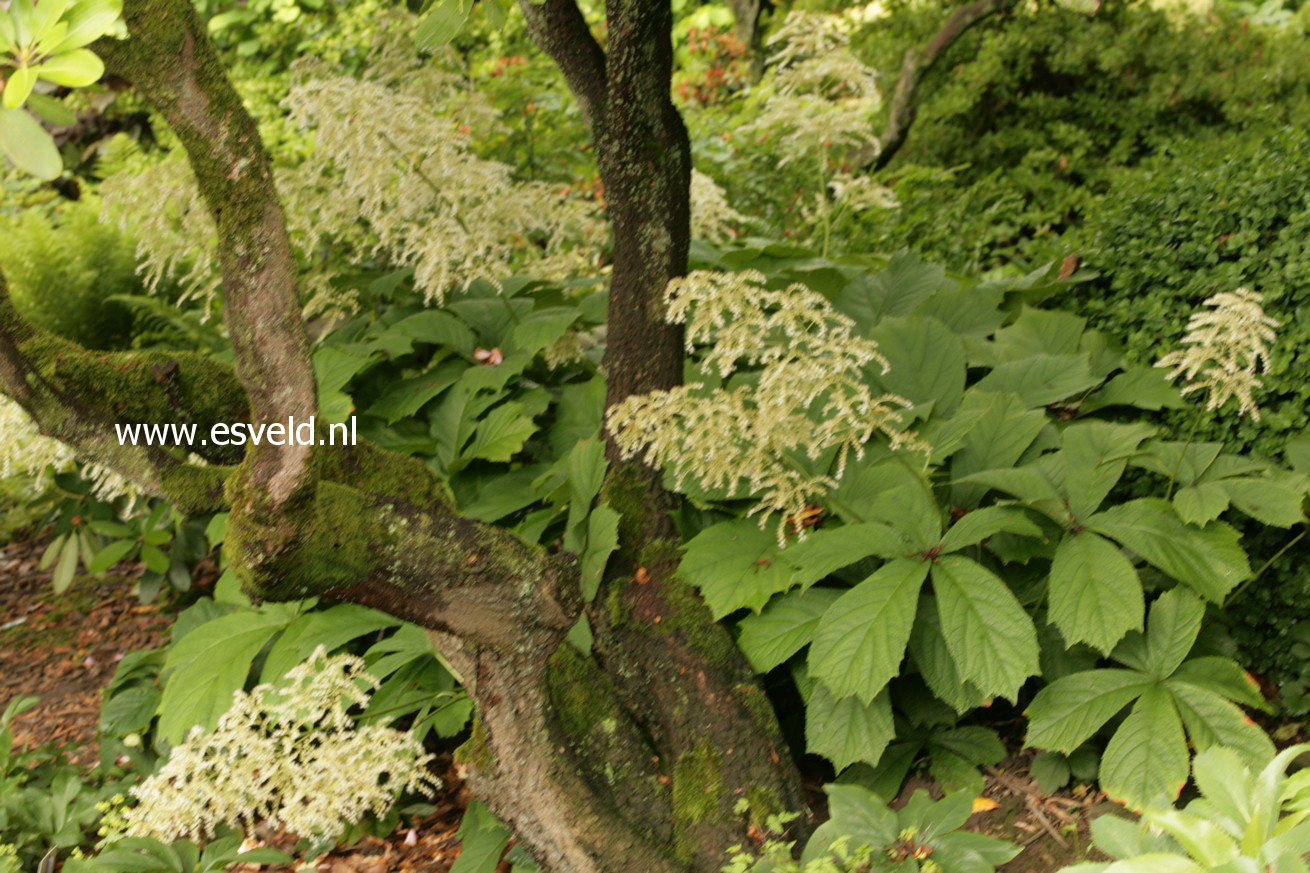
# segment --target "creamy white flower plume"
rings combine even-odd
[[[1261,417],[1252,393],[1263,386],[1257,374],[1268,370],[1270,346],[1276,339],[1275,329],[1280,323],[1263,312],[1263,296],[1246,288],[1240,288],[1233,292],[1222,292],[1203,301],[1208,310],[1199,310],[1191,316],[1182,343],[1185,347],[1163,356],[1154,366],[1172,369],[1167,378],[1173,380],[1182,377],[1186,383],[1181,393],[1207,392],[1207,409],[1218,410],[1231,398],[1237,398],[1239,415],[1249,413],[1256,421]]]
[[[653,466],[670,470],[680,483],[692,479],[705,489],[731,489],[743,480],[758,501],[750,514],[759,515],[762,527],[773,514],[782,515],[777,531],[781,542],[790,532],[805,535],[799,522],[810,500],[834,488],[851,454],[860,457],[870,439],[879,432],[896,448],[914,439],[902,430],[901,411],[909,402],[893,395],[875,395],[863,371],[871,363],[885,372],[887,364],[873,341],[855,336],[850,319],[833,309],[824,297],[797,283],[780,290],[767,289],[764,275],[750,271],[735,274],[696,272],[670,283],[666,295],[669,322],[685,324],[688,351],[703,347],[702,369],[726,379],[744,367],[749,376],[712,391],[702,382],[630,397],[610,410],[607,425],[626,457],[640,454]],[[809,473],[788,458],[795,453],[814,460],[835,449],[837,465],[833,475]]]
[[[163,766],[131,792],[138,804],[125,814],[128,834],[170,841],[185,836],[209,837],[221,823],[249,829],[263,819],[303,836],[336,836],[345,824],[359,821],[365,814],[386,812],[401,791],[428,790],[436,784],[426,769],[431,757],[411,735],[379,724],[356,724],[348,712],[353,707],[365,707],[378,681],[366,673],[361,658],[345,655],[329,657],[321,645],[308,660],[288,672],[277,686],[261,685],[249,693],[239,691],[211,734],[194,729],[185,742],[173,749]]]

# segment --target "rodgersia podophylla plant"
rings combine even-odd
[[[690,186],[690,199],[692,234],[695,238],[716,242],[722,242],[734,238],[738,229],[751,224],[751,219],[735,210],[730,204],[724,191],[710,176],[697,170],[693,170]]]
[[[208,735],[196,727],[156,773],[130,791],[138,804],[125,815],[128,834],[170,841],[185,836],[208,837],[222,823],[248,829],[263,819],[304,836],[335,836],[345,824],[359,821],[366,813],[383,814],[402,791],[429,790],[436,785],[426,768],[431,758],[411,735],[380,724],[356,724],[349,709],[366,706],[377,681],[364,672],[363,660],[349,655],[328,656],[321,645],[308,660],[288,672],[282,683],[236,692],[232,706]]]
[[[751,124],[752,129],[781,131],[782,164],[835,148],[863,148],[875,143],[871,116],[881,102],[876,71],[857,58],[849,47],[849,20],[839,15],[793,11],[767,43],[774,51],[769,60],[773,68],[772,92],[760,116]]]
[[[1173,368],[1168,376],[1172,380],[1181,376],[1186,382],[1182,394],[1207,391],[1207,409],[1218,410],[1231,398],[1237,398],[1239,415],[1248,413],[1258,422],[1260,414],[1252,393],[1263,386],[1257,374],[1268,371],[1268,348],[1276,338],[1275,329],[1279,322],[1268,316],[1262,308],[1263,296],[1246,288],[1240,288],[1233,292],[1222,292],[1207,299],[1203,304],[1210,309],[1195,312],[1190,318],[1182,344],[1186,347],[1167,354],[1156,363],[1157,367]]]
[[[798,283],[777,291],[766,288],[764,275],[753,271],[731,274],[700,271],[670,282],[666,295],[668,321],[685,324],[688,352],[703,346],[701,370],[726,379],[741,370],[751,370],[753,376],[711,391],[701,382],[630,397],[610,410],[607,425],[626,457],[642,454],[648,464],[669,470],[680,483],[693,480],[706,489],[731,489],[744,480],[757,501],[750,514],[760,516],[761,527],[776,513],[782,516],[777,532],[782,542],[791,530],[803,536],[803,527],[787,520],[800,518],[811,498],[834,488],[851,454],[861,457],[867,442],[881,432],[895,448],[910,442],[899,410],[910,404],[897,396],[873,392],[863,371],[870,364],[887,369],[875,342],[855,335],[853,323],[822,296]],[[813,461],[836,449],[833,474],[806,472],[787,460],[789,454],[800,452]]]

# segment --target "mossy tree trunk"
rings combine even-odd
[[[261,447],[234,456],[204,445],[189,447],[212,463],[205,468],[182,464],[163,452],[116,445],[115,421],[218,421],[305,418],[316,410],[308,346],[296,306],[295,273],[282,210],[256,128],[224,74],[205,29],[188,0],[125,0],[129,40],[99,45],[112,70],[133,83],[178,132],[219,230],[226,315],[236,354],[234,367],[182,353],[91,354],[35,328],[13,312],[0,277],[0,389],[25,407],[43,430],[191,512],[226,509],[230,512],[225,554],[251,594],[268,600],[319,596],[374,606],[423,626],[460,674],[477,708],[473,736],[458,755],[473,789],[515,832],[548,872],[564,873],[718,871],[727,847],[746,838],[746,819],[733,808],[746,799],[754,815],[805,810],[798,776],[764,693],[729,635],[677,573],[678,542],[669,514],[675,503],[656,474],[608,449],[612,465],[603,496],[620,514],[620,544],[594,603],[582,603],[575,559],[520,540],[509,531],[463,518],[423,464],[371,445],[332,449]],[[660,0],[609,0],[607,47],[599,45],[573,0],[524,1],[523,8],[537,42],[555,58],[591,124],[615,242],[606,363],[609,405],[630,395],[678,385],[683,365],[682,336],[663,316],[664,287],[687,269],[691,159],[687,133],[671,99],[671,7]],[[595,633],[594,655],[584,656],[563,641],[584,612]]]

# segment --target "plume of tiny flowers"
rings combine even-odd
[[[74,458],[72,449],[59,441],[41,434],[36,424],[19,404],[0,394],[0,479],[20,475],[31,481],[34,491],[40,491],[47,483],[45,472],[51,468],[60,471],[72,466]]]
[[[1245,287],[1232,292],[1221,292],[1203,301],[1206,308],[1191,315],[1182,343],[1184,347],[1163,356],[1154,366],[1172,369],[1167,378],[1174,380],[1181,376],[1187,384],[1181,389],[1184,395],[1200,391],[1207,391],[1207,409],[1218,410],[1231,398],[1237,398],[1239,415],[1247,413],[1258,422],[1260,414],[1252,393],[1263,386],[1257,374],[1268,371],[1269,347],[1276,339],[1275,329],[1280,323],[1268,316],[1263,309],[1263,296]]]
[[[798,523],[811,499],[834,488],[852,454],[861,458],[866,444],[879,432],[896,448],[914,441],[903,429],[900,411],[910,404],[896,395],[873,393],[863,371],[871,364],[886,372],[887,363],[873,341],[855,335],[852,320],[833,309],[823,296],[798,283],[777,291],[766,287],[765,276],[753,271],[730,274],[702,271],[671,281],[666,292],[667,320],[685,325],[688,352],[702,348],[701,369],[725,379],[741,369],[750,369],[750,377],[713,391],[700,382],[627,398],[610,409],[606,425],[626,458],[641,454],[649,465],[669,470],[680,485],[690,479],[707,489],[731,489],[744,480],[757,501],[749,514],[758,515],[762,528],[774,514],[780,516],[777,532],[781,544],[792,532],[803,538],[805,529]],[[836,468],[832,475],[806,472],[788,460],[800,453],[812,461],[835,449]]]
[[[713,242],[723,242],[735,238],[737,229],[751,223],[751,219],[732,208],[723,189],[709,175],[693,169],[690,187],[691,228],[693,237]]]
[[[250,830],[261,819],[303,836],[335,836],[346,823],[356,822],[368,813],[383,814],[402,791],[429,791],[437,784],[427,771],[431,757],[411,735],[379,724],[356,724],[348,710],[366,706],[378,681],[366,673],[361,658],[346,655],[328,656],[320,645],[308,660],[289,671],[278,685],[260,685],[249,693],[239,691],[211,734],[195,728],[156,773],[130,791],[138,804],[125,814],[128,834],[169,841],[188,836],[208,838],[221,823]]]
[[[870,117],[881,102],[876,70],[863,63],[849,48],[849,22],[844,16],[793,10],[767,44],[775,50],[769,59],[773,69],[772,92],[759,116],[746,129],[761,131],[778,131],[783,149],[781,164],[804,158],[818,151],[836,148],[864,148],[876,143]]]

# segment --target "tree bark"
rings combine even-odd
[[[734,806],[747,799],[754,817],[805,809],[799,778],[766,697],[733,640],[676,571],[681,546],[669,514],[675,503],[656,472],[620,458],[611,440],[604,497],[620,514],[620,545],[594,603],[582,604],[576,561],[459,515],[443,487],[420,462],[368,444],[329,452],[268,445],[240,452],[195,446],[211,465],[196,467],[155,449],[118,446],[112,426],[121,421],[270,421],[312,415],[316,397],[308,344],[296,303],[294,264],[267,154],[189,0],[125,0],[128,41],[98,44],[111,68],[138,87],[177,131],[219,230],[225,310],[236,353],[235,368],[193,354],[154,352],[95,355],[37,329],[12,310],[0,276],[0,389],[28,409],[44,432],[71,443],[86,459],[110,465],[187,511],[230,510],[225,555],[251,595],[271,600],[319,596],[375,606],[426,628],[466,684],[476,709],[474,734],[458,755],[473,791],[509,824],[547,872],[592,873],[717,871],[748,828]],[[596,42],[573,0],[523,2],[536,39],[556,59],[591,124],[614,237],[608,344],[604,357],[609,403],[680,383],[683,363],[682,331],[664,319],[664,288],[687,269],[691,159],[687,132],[669,94],[673,59],[670,6],[653,0],[609,0],[607,51]],[[595,654],[587,657],[563,643],[584,609],[595,632]]]
[[[894,91],[887,122],[880,136],[874,144],[853,156],[852,163],[858,166],[882,169],[892,160],[903,145],[917,115],[920,96],[920,88],[924,78],[946,51],[966,32],[977,23],[994,14],[1011,8],[1016,0],[975,0],[956,9],[932,38],[922,47],[913,47],[907,50],[903,58],[902,69]]]

